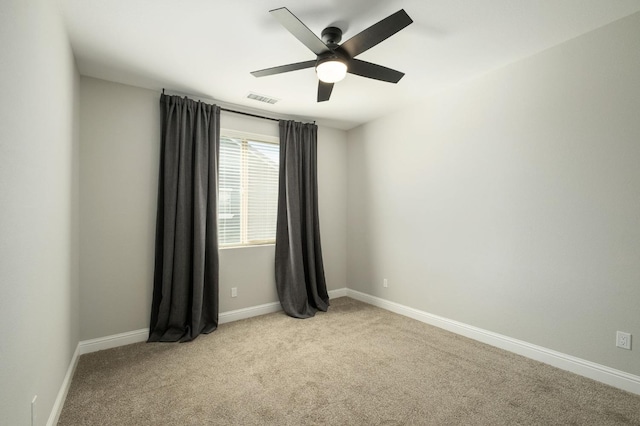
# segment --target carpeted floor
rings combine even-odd
[[[60,425],[400,425],[535,425],[557,424],[588,425],[640,424],[640,397],[608,386],[442,330],[348,298],[332,299],[330,310],[311,319],[297,320],[278,313],[222,325],[213,333],[184,344],[141,343],[84,355],[80,359],[59,421]]]

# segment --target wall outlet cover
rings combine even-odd
[[[616,346],[624,349],[631,350],[631,339],[632,337],[630,333],[623,332],[619,331],[617,331],[616,336]]]

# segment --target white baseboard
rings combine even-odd
[[[634,375],[599,364],[539,346],[453,320],[405,306],[400,304],[353,290],[347,288],[346,295],[352,298],[384,309],[452,332],[556,367],[609,385],[636,394],[640,394],[640,376]]]
[[[72,379],[76,368],[79,356],[80,346],[78,343],[75,350],[59,391],[57,395],[49,417],[46,424],[48,426],[52,426],[57,425]]]
[[[219,324],[223,324],[266,314],[277,312],[282,310],[280,302],[273,302],[265,304],[226,312],[219,314]],[[329,298],[331,299],[346,296],[348,292],[346,288],[328,291]]]
[[[281,306],[279,302],[273,302],[266,304],[224,312],[219,314],[218,320],[218,324],[223,324],[240,320],[276,312],[282,310]]]
[[[329,298],[332,299],[336,298],[348,296],[347,295],[348,288],[342,288],[340,289],[332,290],[328,291]]]
[[[137,330],[83,341],[79,342],[80,355],[98,351],[117,347],[140,342],[148,340],[149,330],[150,329],[146,328]]]

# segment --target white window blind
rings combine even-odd
[[[226,132],[222,130],[220,140],[219,179],[218,185],[219,195],[219,208],[218,229],[220,246],[236,246],[271,243],[275,242],[278,188],[279,154],[279,145],[272,138]]]

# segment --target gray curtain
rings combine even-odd
[[[191,341],[201,333],[210,333],[218,327],[218,268],[217,213],[217,183],[220,129],[219,123],[220,111],[219,107],[176,96],[166,96],[162,94],[160,99],[161,115],[161,145],[156,234],[154,282],[149,341]]]
[[[283,309],[288,315],[298,318],[313,317],[318,310],[326,311],[330,303],[326,287],[321,249],[318,209],[317,182],[317,125],[290,121],[279,121],[280,139],[280,157],[279,188],[275,256],[275,270],[277,291]]]

